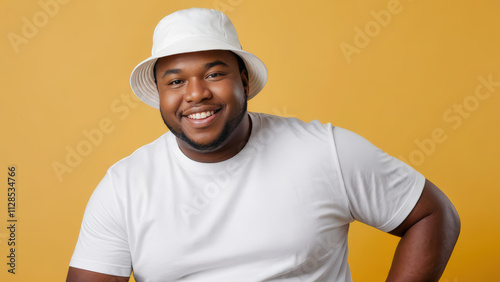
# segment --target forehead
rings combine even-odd
[[[231,67],[238,66],[236,55],[230,51],[224,50],[211,50],[209,51],[205,51],[186,53],[178,54],[170,56],[159,58],[156,64],[156,69],[174,68],[180,68],[196,66],[202,66],[209,62],[213,62],[218,60],[225,63]]]

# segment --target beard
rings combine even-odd
[[[176,137],[185,142],[194,149],[198,151],[204,151],[209,152],[215,150],[221,146],[229,137],[238,126],[244,118],[247,111],[247,101],[248,100],[244,99],[244,103],[239,113],[233,119],[227,120],[220,134],[212,141],[206,144],[202,144],[198,143],[186,136],[186,134],[181,130],[177,130],[167,123],[162,113],[162,118],[165,124],[168,128]]]

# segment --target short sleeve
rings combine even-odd
[[[70,263],[71,267],[117,276],[130,276],[131,272],[131,258],[125,230],[116,194],[113,188],[111,177],[108,172],[99,184],[93,193],[88,203],[85,211],[77,244]]]
[[[413,209],[421,195],[425,182],[424,176],[403,162],[387,154],[362,137],[343,128],[334,127],[334,138],[338,157],[349,205],[349,210],[355,219],[386,232],[390,232],[400,225]]]

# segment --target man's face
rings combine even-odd
[[[215,50],[180,54],[159,59],[156,65],[156,75],[160,101],[160,109],[163,120],[172,133],[186,144],[188,149],[200,152],[212,152],[218,149],[231,139],[233,134],[246,113],[248,86],[246,71],[240,72],[235,55],[229,51]]]

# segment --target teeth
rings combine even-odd
[[[193,119],[203,119],[210,116],[214,114],[214,111],[206,111],[208,112],[204,112],[192,114],[188,115],[188,118]]]

